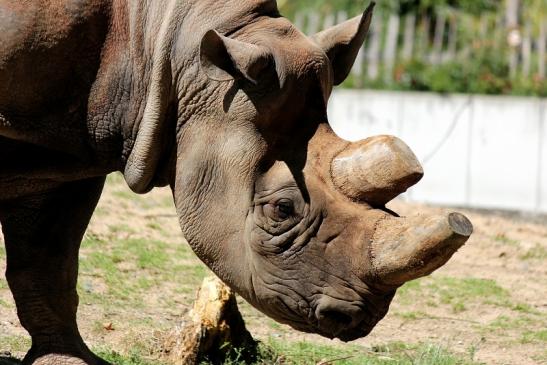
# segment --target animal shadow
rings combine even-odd
[[[0,365],[21,365],[21,361],[18,359],[8,356],[0,356]]]

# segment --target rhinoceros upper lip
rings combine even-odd
[[[379,318],[373,315],[371,317],[370,313],[366,313],[363,318],[355,323],[344,324],[347,320],[342,320],[338,326],[334,325],[327,326],[317,327],[322,334],[330,338],[337,338],[345,342],[352,341],[365,336],[370,333],[374,326],[382,317]],[[333,319],[342,318],[344,317],[335,316]]]
[[[330,338],[337,338],[343,341],[351,341],[366,336],[385,315],[388,309],[395,292],[394,290],[382,291],[377,291],[369,289],[364,292],[356,293],[360,298],[356,300],[344,300],[331,297],[323,294],[323,295],[314,306],[313,325],[318,333]]]

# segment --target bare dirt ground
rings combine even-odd
[[[460,210],[470,218],[476,228],[473,236],[449,263],[429,277],[410,282],[399,290],[385,319],[365,338],[352,343],[366,348],[393,343],[417,344],[422,343],[439,344],[464,357],[484,364],[547,364],[547,218]],[[191,306],[195,290],[207,271],[187,246],[181,236],[169,189],[158,189],[145,196],[137,196],[129,192],[118,175],[110,176],[108,184],[91,223],[82,246],[79,282],[80,303],[78,319],[83,336],[94,349],[112,348],[125,353],[135,347],[153,348],[159,333],[172,327]],[[14,304],[4,277],[0,277],[0,355],[4,350],[20,358],[29,346],[29,339],[17,320]],[[302,334],[274,322],[240,301],[248,327],[255,337],[265,340],[269,338],[282,341],[303,340],[338,346],[349,346],[338,341],[331,341],[314,335]],[[429,214],[443,209],[395,201],[390,207],[402,215],[418,212]],[[5,251],[0,249],[0,271],[5,271]]]

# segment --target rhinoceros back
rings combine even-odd
[[[4,196],[13,179],[49,179],[56,174],[61,176],[81,165],[87,149],[85,138],[87,132],[86,119],[87,106],[90,90],[99,68],[101,51],[108,29],[108,15],[103,0],[76,0],[62,1],[40,0],[31,1],[9,0],[0,0],[0,187]]]
[[[103,7],[103,1],[38,1],[0,0],[0,114],[11,123],[13,128],[22,123],[33,123],[38,117],[51,116],[80,108],[80,103],[85,102],[99,65],[101,48],[108,28],[108,20]],[[36,125],[21,126],[21,128],[36,128],[40,123]],[[65,118],[51,118],[58,120]]]

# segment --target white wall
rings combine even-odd
[[[447,96],[425,93],[410,93],[352,90],[342,90],[334,93],[329,105],[329,119],[335,131],[344,139],[357,140],[378,134],[393,134],[404,140],[416,154],[422,163],[425,171],[425,177],[405,195],[409,200],[439,204],[489,208],[497,208],[547,213],[547,99],[533,98],[451,95]]]

